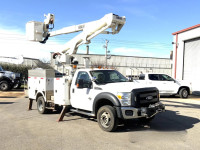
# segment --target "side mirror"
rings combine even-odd
[[[94,82],[98,79],[95,77],[96,76],[92,77],[92,81]]]
[[[78,87],[76,88],[83,88],[83,82],[84,84],[83,79],[79,79],[77,82],[76,86]]]
[[[92,83],[91,80],[88,84],[88,88],[92,88]]]

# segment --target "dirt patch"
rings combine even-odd
[[[10,91],[3,91],[5,92],[1,91],[0,92],[0,98],[17,98],[25,96],[25,94],[24,90],[14,90]]]

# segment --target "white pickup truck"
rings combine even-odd
[[[49,109],[55,109],[59,105],[70,107],[70,111],[83,114],[97,118],[98,123],[101,128],[105,131],[113,131],[116,129],[119,120],[132,119],[138,118],[144,121],[148,121],[152,120],[157,113],[165,111],[165,106],[160,102],[158,89],[154,87],[149,87],[147,88],[143,86],[134,84],[130,82],[121,74],[117,70],[101,69],[77,69],[73,77],[69,77],[65,76],[61,77],[55,77],[55,73],[54,70],[45,70],[29,70],[28,86],[29,94],[29,100],[36,100],[39,113],[45,113]]]
[[[192,93],[191,84],[186,82],[186,81],[181,80],[181,81],[176,80],[169,76],[165,74],[149,73],[145,73],[147,74],[140,74],[139,79],[140,80],[133,80],[134,83],[144,84],[148,87],[157,87],[159,91],[160,95],[164,95],[168,96],[170,95],[174,95],[178,94],[181,98],[188,98],[188,94],[189,95]]]

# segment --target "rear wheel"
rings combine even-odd
[[[182,88],[179,92],[179,96],[182,98],[188,98],[188,96],[189,94],[187,89],[186,88]]]
[[[39,96],[37,99],[37,108],[39,113],[43,114],[47,113],[47,110],[45,106],[46,106],[45,103],[43,96]]]
[[[111,106],[107,105],[106,106],[102,106],[98,111],[97,116],[97,120],[99,125],[102,130],[109,132],[113,131],[117,128],[118,122],[118,120],[115,109]]]
[[[8,82],[6,81],[1,81],[0,84],[0,89],[1,91],[5,91],[9,90],[10,87]]]

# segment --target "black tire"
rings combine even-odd
[[[8,91],[10,88],[10,86],[8,82],[6,81],[1,81],[0,84],[0,90],[3,91]]]
[[[106,105],[104,106],[103,106],[98,110],[97,115],[97,120],[99,125],[101,129],[105,131],[110,132],[114,131],[117,127],[118,123],[118,120],[115,109],[112,106]]]
[[[184,99],[188,98],[188,96],[189,94],[187,89],[186,88],[182,88],[179,92],[179,94],[180,98],[184,98]]]
[[[46,105],[44,104],[46,104],[44,100],[43,96],[39,96],[37,99],[37,109],[40,114],[44,114],[47,113]]]
[[[144,124],[148,124],[156,117],[154,116],[150,118],[143,117],[141,118],[139,118],[140,123]]]

